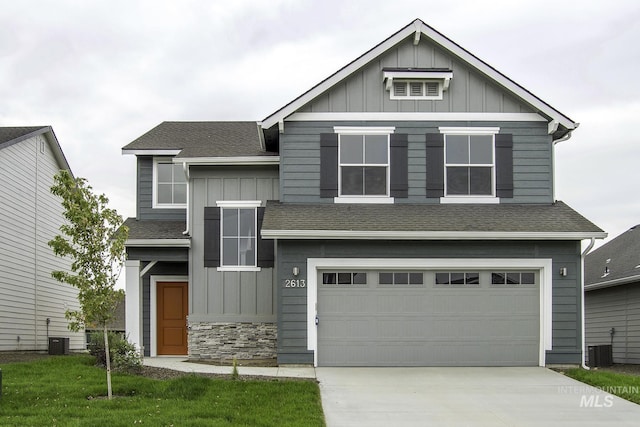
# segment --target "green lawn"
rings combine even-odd
[[[132,375],[113,373],[113,394],[119,396],[110,401],[97,397],[106,395],[105,370],[93,366],[93,358],[89,356],[58,356],[35,362],[2,364],[2,395],[0,399],[0,426],[126,426],[137,425],[160,426],[325,426],[318,385],[311,381],[293,381],[257,380],[237,381],[205,378],[193,375],[163,381]]]
[[[575,368],[564,371],[566,375],[574,379],[601,389],[608,393],[613,394],[635,403],[640,404],[640,376],[634,375],[617,373],[600,370],[588,370]]]

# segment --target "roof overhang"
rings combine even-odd
[[[125,247],[177,247],[190,248],[190,239],[186,238],[184,239],[130,239],[125,242]]]
[[[139,155],[160,156],[174,156],[180,153],[183,149],[122,149],[122,155]]]
[[[185,158],[177,157],[173,158],[173,162],[175,163],[191,165],[278,165],[280,162],[280,156],[241,156],[239,157],[183,157]]]
[[[611,287],[623,285],[636,282],[640,282],[640,274],[637,275],[629,276],[602,282],[594,283],[585,286],[585,291],[589,291]]]
[[[264,230],[260,233],[264,239],[308,239],[312,240],[323,239],[387,240],[568,240],[605,239],[608,233],[561,232],[498,232],[448,231],[374,231],[352,230]]]
[[[503,87],[516,95],[545,115],[556,121],[570,131],[577,128],[578,124],[488,64],[475,56],[422,21],[418,19],[359,57],[309,90],[261,121],[264,129],[269,128],[286,119],[306,104],[320,95],[359,69],[408,37],[413,37],[415,42],[420,40],[420,35],[424,35],[443,48],[454,54]]]

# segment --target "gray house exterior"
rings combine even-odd
[[[46,243],[59,233],[59,228],[64,222],[63,211],[60,199],[50,193],[54,175],[61,169],[71,170],[52,128],[48,126],[29,127],[0,127],[0,180],[2,184],[0,210],[1,225],[0,256],[0,351],[21,351],[48,350],[48,337],[68,337],[70,350],[85,349],[82,332],[74,333],[68,330],[68,322],[64,316],[66,309],[79,310],[76,289],[69,285],[59,283],[51,277],[52,270],[70,269],[70,260],[56,257]]]
[[[160,335],[182,341],[179,352],[195,358],[277,358],[279,363],[299,363],[323,366],[528,366],[582,362],[582,240],[606,237],[606,233],[554,197],[553,160],[555,144],[570,137],[578,124],[418,19],[260,122],[164,122],[122,149],[138,157],[138,217],[127,221],[132,233],[128,242],[127,285],[127,330],[147,355],[172,354],[170,347],[158,352]],[[157,297],[162,291],[186,300],[181,309],[169,308],[185,327],[179,332],[157,313],[167,311]]]
[[[613,363],[640,364],[640,226],[636,225],[585,257],[585,310],[586,346],[612,345]]]

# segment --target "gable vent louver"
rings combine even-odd
[[[393,88],[395,96],[406,96],[407,94],[407,86],[406,82],[394,82]]]
[[[439,95],[439,84],[436,82],[427,82],[426,84],[425,82],[426,90],[426,96],[435,97]]]
[[[410,85],[410,96],[418,97],[419,96],[423,96],[423,86],[422,82],[411,82]]]

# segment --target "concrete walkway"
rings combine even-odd
[[[218,366],[206,364],[188,362],[186,358],[182,357],[154,357],[152,358],[144,358],[143,363],[146,366],[170,369],[183,372],[194,373],[231,374],[233,369],[231,366]],[[240,376],[259,376],[289,378],[316,378],[314,367],[304,366],[264,367],[252,367],[238,366],[238,372]]]
[[[535,367],[531,368],[330,368],[320,367],[315,369],[320,385],[323,407],[328,427],[365,426],[369,427],[406,426],[581,426],[640,426],[640,406],[591,387],[548,369]]]

